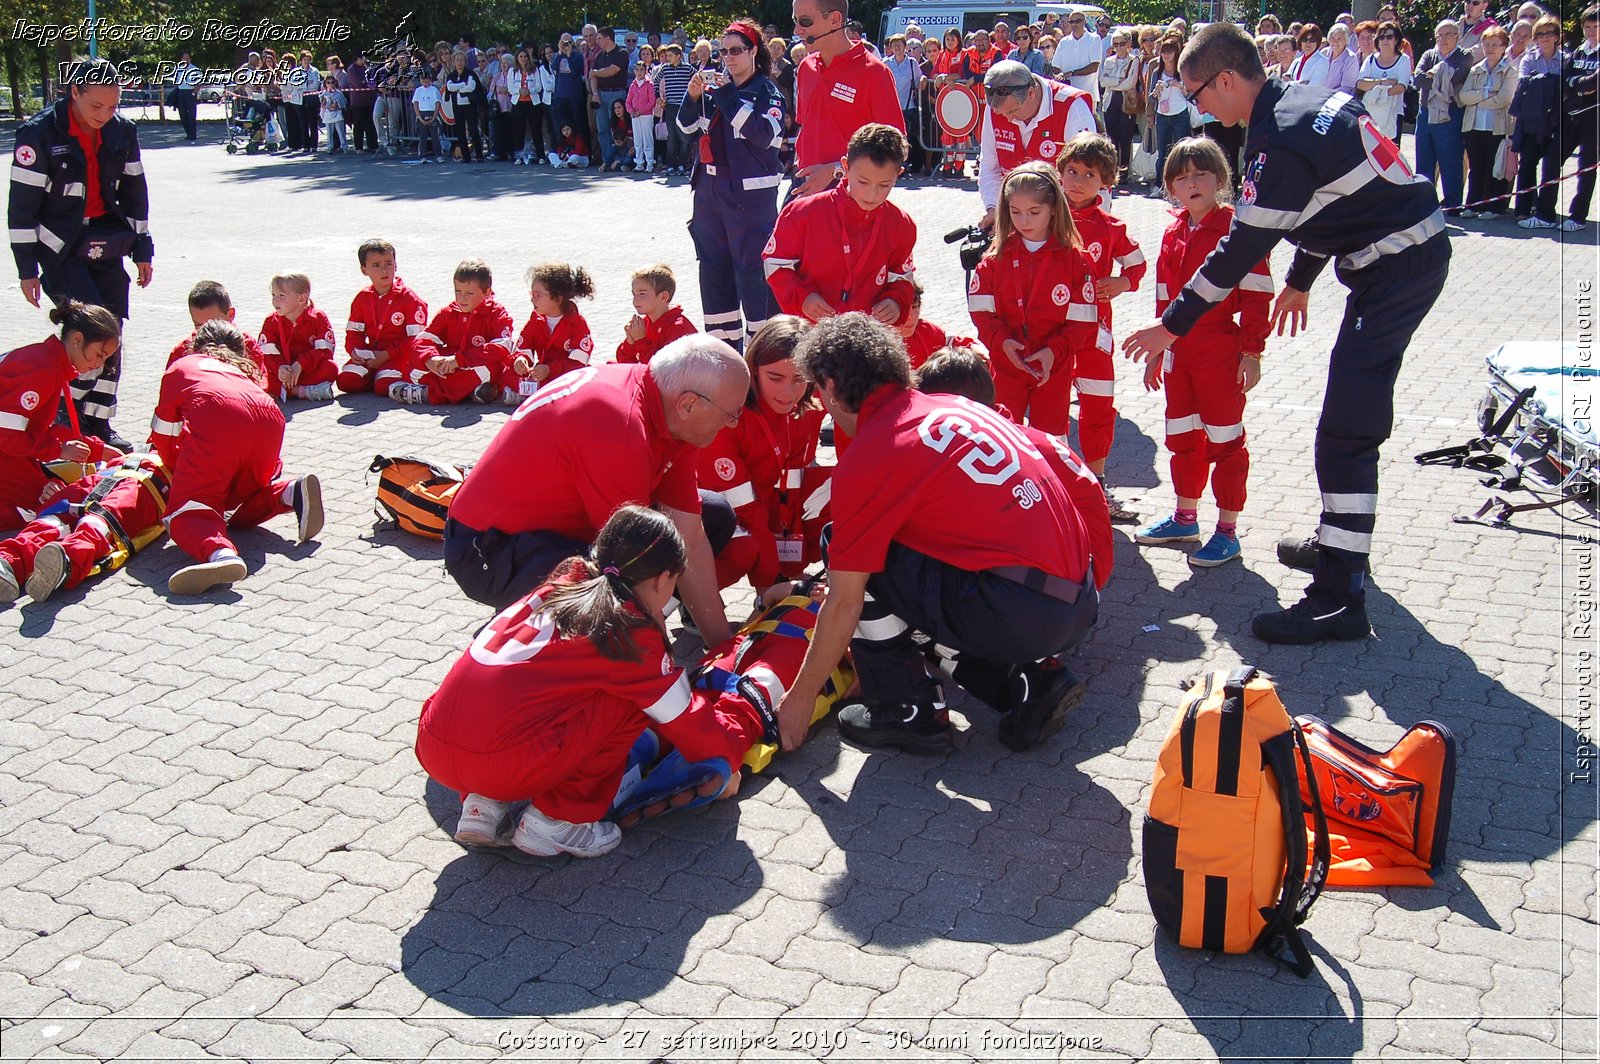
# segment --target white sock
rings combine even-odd
[[[242,560],[235,551],[227,549],[218,549],[211,554],[207,560],[208,564],[223,560]]]
[[[291,481],[285,488],[281,494],[280,498],[284,505],[294,506],[294,493],[298,483],[297,481]]]

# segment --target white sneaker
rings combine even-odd
[[[294,392],[298,398],[313,401],[323,401],[332,400],[334,393],[334,388],[332,382],[326,382],[319,384],[297,387]]]
[[[1550,229],[1557,228],[1558,224],[1554,222],[1543,220],[1535,215],[1525,218],[1518,222],[1519,227],[1526,229]]]
[[[37,603],[46,601],[54,592],[62,587],[70,573],[70,562],[62,545],[57,541],[42,546],[34,558],[34,568],[26,584],[26,590],[30,598]],[[3,574],[0,574],[0,598],[3,598],[4,584]]]
[[[213,561],[198,563],[179,569],[169,580],[169,591],[178,595],[199,595],[217,586],[228,585],[243,579],[248,575],[248,570],[242,559],[236,556],[225,555]]]
[[[1560,225],[1560,229],[1565,232],[1575,232],[1580,231],[1586,228],[1585,224],[1570,218],[1563,219]]]
[[[510,406],[519,406],[523,398],[518,389],[505,387],[502,392],[502,404]]]
[[[388,391],[388,395],[392,400],[402,404],[415,405],[427,402],[429,393],[424,385],[401,381],[391,385]]]
[[[500,847],[508,845],[508,840],[502,829],[506,827],[513,805],[509,803],[492,800],[477,794],[468,794],[462,805],[462,809],[454,835],[455,840],[465,845]]]
[[[313,473],[298,480],[292,490],[291,496],[293,508],[298,518],[298,543],[305,543],[320,532],[324,524],[324,510],[319,478]]]
[[[0,603],[8,603],[13,602],[20,596],[21,588],[10,564],[6,559],[0,557]]]
[[[616,824],[602,821],[582,824],[577,824],[550,818],[530,804],[519,820],[511,842],[517,849],[534,856],[546,857],[564,853],[579,857],[597,857],[613,851],[621,841],[621,830]]]

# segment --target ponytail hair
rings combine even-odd
[[[192,345],[192,352],[201,353],[225,363],[240,371],[258,385],[264,385],[265,377],[263,369],[249,353],[245,336],[236,324],[226,319],[213,319],[202,324],[196,331]]]
[[[654,625],[666,635],[664,623],[649,611],[633,590],[636,584],[666,572],[681,573],[686,565],[686,548],[674,524],[665,514],[632,504],[615,511],[598,534],[591,559],[572,558],[557,569],[576,578],[573,582],[558,584],[545,598],[544,611],[563,637],[589,637],[604,658],[620,661],[639,661],[640,649],[631,636],[631,629]],[[637,612],[626,609],[631,603]]]
[[[120,339],[122,330],[120,319],[111,311],[104,307],[85,303],[69,298],[61,301],[49,313],[49,320],[60,327],[63,341],[69,332],[80,333],[86,343],[94,343],[112,339]]]

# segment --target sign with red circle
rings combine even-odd
[[[949,84],[939,93],[935,103],[935,114],[942,129],[953,138],[962,139],[970,137],[978,127],[983,115],[983,107],[976,91],[966,84]]]

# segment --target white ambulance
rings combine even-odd
[[[903,34],[907,25],[914,22],[930,37],[939,36],[952,27],[965,34],[979,29],[990,30],[997,21],[1004,20],[1014,28],[1019,24],[1042,21],[1046,15],[1056,14],[1063,22],[1069,13],[1085,12],[1091,20],[1105,13],[1102,7],[1092,4],[1057,2],[1007,4],[1003,2],[989,3],[954,0],[901,0],[898,4],[883,15],[878,42],[882,42],[892,35]]]

